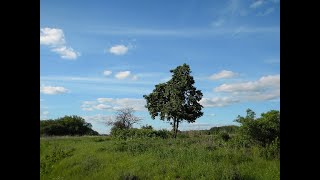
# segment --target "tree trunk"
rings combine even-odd
[[[174,121],[173,126],[173,138],[176,138],[176,132],[175,134],[176,130],[176,119],[173,119],[173,123]]]
[[[176,127],[175,131],[176,130],[175,134],[175,138],[176,138],[178,131],[179,124],[179,120],[177,120]]]

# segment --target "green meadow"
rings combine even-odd
[[[219,134],[207,134],[200,131],[191,131],[193,132],[180,133],[176,139],[172,138],[147,137],[122,139],[109,136],[78,136],[40,137],[40,179],[73,179],[77,180],[82,179],[153,179],[221,179],[242,179],[255,180],[253,179],[269,180],[280,179],[280,156],[272,154],[268,148],[255,145],[249,147],[241,144],[239,140],[234,134],[230,134],[230,138],[224,138]]]

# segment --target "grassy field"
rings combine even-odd
[[[232,147],[232,143],[223,141],[211,135],[204,135],[195,137],[180,137],[176,139],[163,139],[153,138],[120,140],[111,138],[106,136],[82,137],[49,137],[40,139],[40,175],[41,179],[115,179],[203,179],[262,179],[269,180],[280,179],[280,160],[262,158],[259,147],[241,148]]]

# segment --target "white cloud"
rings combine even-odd
[[[44,94],[52,95],[59,94],[63,94],[69,92],[69,90],[63,87],[57,86],[44,86],[40,87],[40,92],[42,92]]]
[[[47,28],[41,28],[40,31],[40,44],[49,46],[51,49],[51,51],[55,52],[60,55],[61,58],[66,59],[76,59],[79,55],[80,57],[80,53],[72,49],[74,48],[68,47],[66,46],[66,42],[64,34],[62,29],[51,28],[45,27]]]
[[[259,79],[260,80],[255,81],[251,81],[243,83],[225,84],[223,84],[216,88],[215,89],[216,92],[239,92],[256,91],[258,92],[267,89],[275,87],[280,87],[280,75],[270,75],[268,76],[264,76]]]
[[[99,98],[96,100],[100,103],[106,103],[114,101],[113,100],[113,98]]]
[[[96,114],[98,115],[89,116],[85,116],[82,118],[84,118],[86,122],[93,123],[103,123],[103,124],[112,120],[113,118],[113,116],[108,115]]]
[[[231,71],[226,70],[222,70],[221,72],[214,74],[209,77],[209,79],[214,80],[229,78],[230,78],[234,77],[238,74]]]
[[[251,4],[250,7],[251,8],[255,9],[256,8],[260,7],[264,2],[263,0],[257,0]]]
[[[222,92],[229,93],[236,97],[242,101],[253,101],[251,100],[257,101],[272,100],[280,97],[280,76],[279,74],[277,75],[262,76],[259,80],[255,81],[251,81],[242,83],[224,84],[223,84],[219,86],[214,89],[216,92]]]
[[[247,100],[256,101],[257,101],[274,100],[279,98],[280,96],[280,89],[276,89],[266,92],[253,92],[246,94],[243,95],[243,99]]]
[[[52,51],[55,52],[60,55],[61,58],[66,59],[70,59],[72,60],[77,58],[77,57],[81,54],[77,52],[72,49],[71,47],[61,46],[62,47],[53,48]]]
[[[121,71],[119,72],[114,76],[118,79],[124,79],[130,76],[131,72],[129,71]]]
[[[109,105],[101,104],[99,104],[94,107],[94,108],[100,110],[104,110],[111,109],[113,108]]]
[[[110,53],[116,55],[123,55],[127,53],[129,48],[127,46],[123,45],[114,45],[116,46],[112,46],[109,50]]]
[[[44,28],[40,29],[40,44],[47,45],[55,46],[60,45],[61,45],[65,44],[65,40],[63,31],[61,29],[49,28]]]
[[[108,76],[112,74],[112,71],[106,70],[103,72],[104,76]]]
[[[105,110],[112,111],[117,110],[121,108],[130,107],[137,111],[144,111],[147,109],[144,107],[146,103],[144,99],[128,98],[99,98],[95,101],[84,101],[81,106],[82,110],[86,111],[99,110]]]
[[[203,98],[200,100],[200,104],[204,106],[205,107],[221,107],[237,103],[239,102],[239,100],[231,97],[216,97],[214,98]]]

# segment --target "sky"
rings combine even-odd
[[[170,123],[158,119],[152,120],[146,108],[143,95],[151,93],[156,84],[168,81],[171,77],[170,70],[184,63],[190,65],[196,88],[202,91],[203,97],[200,102],[203,106],[204,115],[197,119],[195,123],[182,123],[178,129],[186,130],[208,129],[215,126],[236,125],[234,121],[238,115],[244,116],[248,107],[259,115],[270,110],[280,110],[280,2],[276,0],[225,0],[221,1],[203,0],[163,0],[159,1],[145,0],[114,0],[98,1],[70,0],[66,1],[60,0],[53,1],[40,0],[40,120],[53,119],[67,115],[76,115],[80,116],[93,125],[93,129],[103,134],[110,133],[110,127],[105,126],[105,122],[113,118],[117,109],[131,106],[135,111],[135,115],[143,119],[135,128],[147,124],[151,125],[156,129],[171,129]]]

